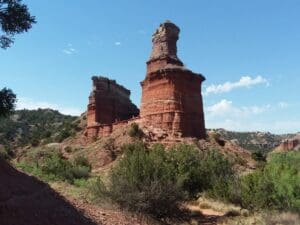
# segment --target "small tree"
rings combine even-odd
[[[12,113],[15,108],[16,99],[16,95],[9,89],[5,88],[0,91],[0,117],[4,117],[7,116]]]

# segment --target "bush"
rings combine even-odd
[[[75,179],[87,179],[89,176],[91,170],[91,166],[86,158],[82,156],[78,156],[71,161],[69,161],[62,156],[62,154],[55,151],[53,152],[48,152],[38,151],[34,154],[33,158],[35,158],[34,163],[27,163],[24,161],[17,164],[17,167],[31,174],[39,177],[44,180],[59,180],[66,181],[73,184]]]
[[[5,160],[10,160],[14,155],[14,153],[9,146],[0,146],[0,158],[1,158]]]
[[[131,211],[143,213],[159,218],[164,218],[179,213],[179,203],[185,199],[185,195],[181,187],[180,181],[177,179],[174,167],[166,161],[167,155],[163,148],[155,148],[151,151],[148,151],[142,143],[135,143],[137,144],[127,145],[122,149],[125,150],[124,157],[116,167],[111,172],[109,176],[109,182],[106,186],[100,179],[96,184],[94,184],[92,189],[96,198],[106,197],[122,206],[121,207]]]
[[[200,191],[211,190],[214,195],[218,197],[223,197],[224,184],[227,190],[228,189],[226,185],[233,172],[230,168],[230,164],[219,154],[215,152],[205,154],[201,153],[192,146],[186,145],[178,145],[167,152],[162,145],[155,145],[148,150],[141,142],[123,146],[124,156],[116,167],[114,167],[108,176],[108,182],[105,183],[100,179],[92,185],[91,190],[97,200],[102,199],[108,199],[131,211],[144,213],[159,218],[171,217],[179,212],[180,204],[184,201],[196,197]],[[214,185],[218,185],[216,190]]]
[[[256,151],[251,154],[253,160],[254,159],[255,161],[262,162],[266,162],[266,155],[261,151]]]
[[[144,133],[143,132],[139,127],[140,126],[136,123],[132,123],[130,126],[129,132],[128,133],[130,137],[137,138],[139,139],[143,137]]]
[[[207,191],[209,196],[215,198],[222,200],[232,200],[233,196],[232,195],[235,190],[232,190],[235,183],[236,176],[231,164],[223,155],[216,150],[212,150],[204,154],[204,155],[201,161],[202,182],[203,186],[203,190]]]
[[[201,170],[201,166],[202,164],[200,152],[190,145],[181,144],[172,148],[168,155],[168,159],[175,169],[175,172],[182,181],[182,187],[185,192],[187,192],[190,198],[195,198],[200,191],[204,190],[204,185],[203,180],[204,176],[205,176]]]
[[[241,198],[243,206],[250,209],[258,209],[263,208],[267,209],[290,210],[300,210],[300,152],[290,152],[288,153],[283,153],[273,154],[270,160],[262,170],[257,171],[242,178],[242,193]]]

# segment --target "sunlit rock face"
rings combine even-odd
[[[141,82],[142,90],[141,109],[140,116],[145,126],[161,132],[171,137],[188,137],[205,138],[206,134],[205,129],[203,106],[203,102],[201,92],[201,84],[205,79],[201,74],[197,74],[185,68],[182,62],[177,56],[177,48],[176,44],[179,36],[180,29],[174,24],[168,21],[160,25],[152,37],[153,47],[149,61],[147,63],[147,73],[145,79]]]
[[[130,119],[139,115],[139,111],[137,107],[131,102],[130,97],[130,91],[124,87],[118,84],[115,80],[111,80],[105,77],[99,76],[92,77],[93,85],[93,89],[90,95],[87,116],[87,134],[89,137],[100,136],[106,136],[111,133],[113,128],[112,124],[122,121]]]

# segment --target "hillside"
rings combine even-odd
[[[55,110],[49,109],[27,110],[17,110],[10,118],[4,118],[0,119],[0,149],[4,147],[9,151],[18,147],[35,146],[42,144],[61,142],[67,138],[74,135],[78,132],[83,130],[85,126],[85,116],[79,117],[64,115]],[[228,131],[224,129],[208,129],[208,133],[212,131],[218,133],[222,139],[234,142],[234,143],[251,152],[261,150],[259,151],[268,152],[279,146],[283,140],[293,137],[293,134],[278,135],[267,132],[240,132]]]
[[[3,145],[6,149],[10,150],[14,148],[20,147],[24,147],[29,145],[36,146],[42,143],[43,144],[54,142],[61,142],[66,138],[73,135],[82,129],[79,126],[79,122],[76,121],[77,117],[64,115],[55,110],[49,109],[27,110],[17,110],[14,115],[13,115],[8,118],[0,118],[0,145]]]
[[[269,152],[280,145],[282,141],[288,138],[290,138],[294,136],[294,134],[289,134],[279,135],[273,134],[269,132],[240,132],[228,131],[224,129],[211,129],[207,131],[212,131],[218,133],[223,139],[228,140],[234,142],[238,145],[252,152],[256,151]]]
[[[35,225],[39,224],[50,225],[70,224],[74,225],[97,225],[92,220],[84,215],[69,202],[67,200],[52,189],[48,185],[34,177],[28,175],[17,170],[0,158],[0,215],[1,225],[13,225],[11,224],[26,225],[30,224]]]

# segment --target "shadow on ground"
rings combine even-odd
[[[98,225],[94,222],[85,216],[73,206],[64,198],[53,190],[46,184],[33,177],[19,171],[14,168],[5,161],[0,158],[0,224],[3,225]]]

